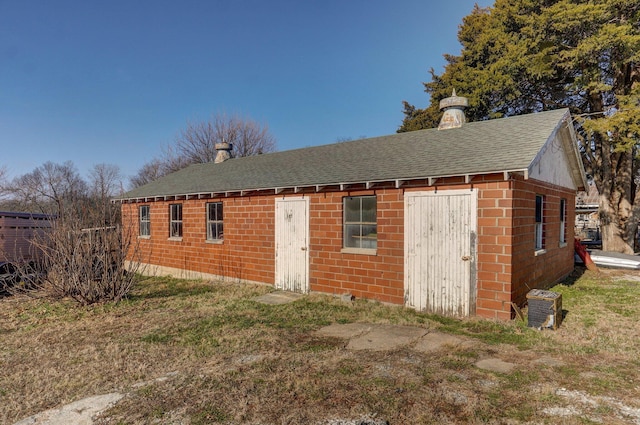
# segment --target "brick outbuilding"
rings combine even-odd
[[[403,305],[425,311],[458,316],[475,315],[509,320],[513,313],[511,303],[523,304],[530,289],[547,287],[573,271],[573,247],[576,192],[587,185],[568,109],[465,124],[446,130],[431,129],[242,158],[232,158],[223,162],[193,165],[127,193],[120,199],[123,219],[138,235],[140,259],[147,273],[189,277],[220,278],[269,284],[281,289],[305,293],[311,291],[340,295],[349,293],[356,297]]]

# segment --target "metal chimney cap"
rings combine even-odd
[[[224,142],[214,144],[217,151],[216,156],[213,163],[220,163],[232,158],[231,157],[231,150],[233,149],[233,145],[230,143],[223,141]]]
[[[438,130],[443,130],[462,127],[462,125],[467,121],[464,113],[464,108],[468,106],[468,99],[464,97],[458,97],[456,94],[455,89],[453,89],[452,96],[441,100],[439,104],[440,109],[445,111],[438,126]]]
[[[233,147],[234,146],[230,143],[226,142],[222,142],[220,143],[216,143],[215,145],[215,149],[218,150],[231,150]]]
[[[457,96],[455,89],[453,89],[452,96],[441,100],[439,103],[439,109],[445,109],[453,107],[457,107],[461,108],[470,106],[467,97]]]

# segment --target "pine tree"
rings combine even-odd
[[[640,182],[638,148],[640,141],[640,4],[635,0],[497,0],[492,8],[475,7],[471,14],[464,18],[458,34],[462,49],[459,56],[446,55],[447,66],[441,76],[431,70],[431,81],[425,84],[425,91],[430,95],[431,105],[424,109],[418,109],[405,102],[405,119],[398,131],[409,131],[437,126],[437,108],[439,100],[448,96],[453,88],[469,99],[470,106],[467,113],[468,120],[482,120],[566,107],[572,112],[585,167],[600,193],[599,209],[603,238],[603,250],[632,253],[640,215]]]

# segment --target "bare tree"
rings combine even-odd
[[[131,177],[129,182],[131,187],[139,187],[156,180],[164,175],[165,175],[162,162],[160,159],[156,158],[145,164],[138,171],[135,175]]]
[[[3,194],[3,191],[2,191],[6,184],[7,173],[6,166],[2,165],[4,166],[0,166],[0,195]]]
[[[123,187],[121,175],[119,167],[115,165],[102,163],[94,166],[89,173],[89,195],[96,211],[102,215],[101,219],[96,216],[96,226],[100,221],[105,225],[112,225],[120,221],[119,208],[111,202],[111,197],[123,192]]]
[[[253,120],[235,115],[218,114],[213,116],[209,121],[196,123],[188,122],[185,128],[180,132],[175,141],[176,151],[178,155],[185,158],[189,164],[213,162],[216,156],[215,144],[225,142],[233,145],[232,157],[246,157],[271,152],[275,150],[276,143],[267,126],[263,126]]]
[[[270,134],[268,126],[260,124],[253,120],[235,115],[214,114],[209,121],[199,122],[187,122],[186,126],[178,133],[173,144],[166,147],[161,157],[152,160],[143,166],[137,174],[129,180],[132,187],[138,187],[192,164],[213,162],[217,155],[216,144],[225,142],[233,145],[232,157],[239,157],[251,156],[276,151],[276,139]]]
[[[72,162],[68,161],[62,164],[47,162],[30,173],[14,178],[6,187],[6,193],[11,197],[18,208],[27,211],[36,211],[63,216],[68,208],[76,208],[84,204],[88,193],[87,183],[81,178]]]
[[[0,201],[3,205],[6,199],[8,199],[9,195],[7,176],[7,170],[5,166],[0,166]],[[2,209],[2,206],[0,206],[0,209]]]
[[[101,199],[107,199],[112,197],[120,192],[122,188],[122,178],[120,168],[116,165],[100,163],[93,166],[89,173],[90,194]]]

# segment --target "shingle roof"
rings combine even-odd
[[[460,128],[445,130],[430,129],[366,139],[272,153],[249,157],[231,159],[219,164],[209,163],[193,165],[126,193],[119,200],[204,193],[218,193],[250,190],[402,180],[449,176],[484,174],[495,172],[527,170],[544,145],[570,116],[568,109],[557,110],[493,120],[467,123]]]

